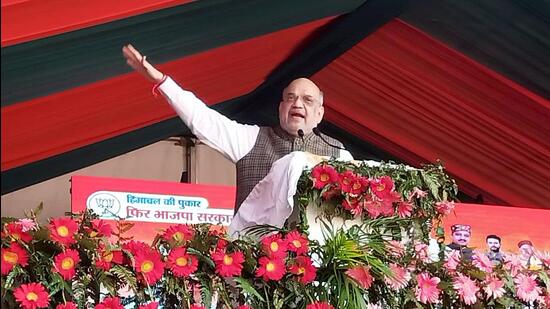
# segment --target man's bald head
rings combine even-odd
[[[320,123],[324,115],[323,100],[323,94],[317,85],[312,81],[306,78],[299,78],[292,81],[283,91],[282,99],[279,106],[279,117],[281,127],[290,134],[297,136],[297,132],[300,128],[307,134]]]

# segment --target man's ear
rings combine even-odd
[[[323,118],[324,114],[324,107],[325,106],[321,105],[318,110],[319,120],[319,122],[321,122]]]

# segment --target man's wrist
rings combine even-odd
[[[167,80],[168,76],[164,74],[162,74],[162,76],[159,80],[155,82],[155,84],[152,89],[152,93],[155,97],[158,96],[158,90],[161,85]]]

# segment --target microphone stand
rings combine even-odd
[[[343,147],[341,147],[337,145],[332,144],[326,140],[325,140],[320,131],[317,127],[316,127],[312,129],[312,132],[319,137],[320,137],[320,139],[328,145],[335,148],[342,150],[347,150]],[[303,130],[302,133],[303,135]],[[299,135],[299,132],[298,133]]]

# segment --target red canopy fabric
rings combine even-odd
[[[444,45],[400,20],[394,20],[372,34],[312,77],[326,93],[326,119],[364,139],[415,165],[440,159],[452,174],[511,205],[540,206],[547,204],[550,199],[550,161],[544,159],[550,157],[550,133],[547,129],[550,118],[550,101],[540,97]]]
[[[73,0],[69,2],[64,0],[2,0],[1,9],[1,46],[4,47],[62,33],[76,30],[123,18],[190,2],[192,0],[97,0],[93,1],[81,0]]]
[[[155,100],[150,91],[151,85],[136,73],[124,75],[21,103],[2,107],[2,139],[2,171],[46,158],[134,130],[175,116],[174,111],[161,99]],[[206,102],[213,104],[246,94],[262,83],[271,70],[287,58],[290,53],[304,38],[334,18],[330,17],[248,40],[214,49],[160,65],[162,71],[169,72],[172,77],[186,88],[196,93]]]

